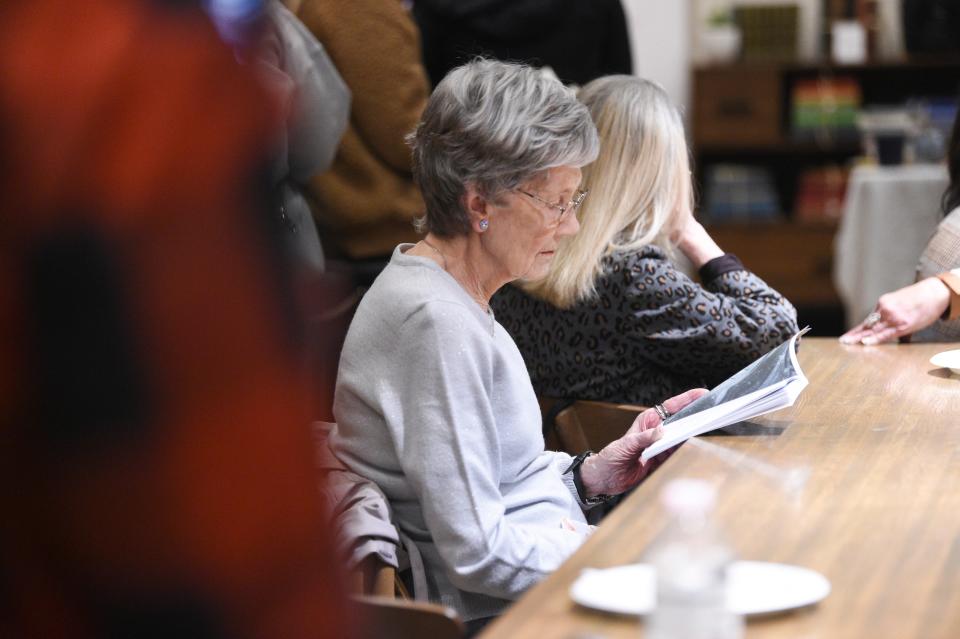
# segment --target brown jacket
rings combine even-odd
[[[399,242],[416,241],[411,220],[423,213],[423,202],[411,176],[411,153],[402,138],[416,126],[428,97],[429,86],[421,60],[419,34],[411,18],[398,0],[303,0],[296,9],[296,14],[324,46],[353,94],[350,121],[331,170],[312,178],[308,188],[321,236],[330,255],[360,258],[388,255]]]

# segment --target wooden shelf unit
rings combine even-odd
[[[800,175],[807,169],[847,163],[860,154],[860,142],[854,135],[818,135],[813,139],[796,140],[791,131],[792,89],[797,82],[818,78],[851,77],[859,84],[863,105],[902,105],[912,97],[956,98],[960,93],[960,59],[915,59],[898,62],[882,62],[857,65],[782,63],[755,63],[705,67],[694,69],[691,127],[695,179],[699,193],[704,194],[704,178],[710,166],[723,163],[764,167],[772,176],[782,214],[782,222],[714,224],[709,230],[723,248],[738,255],[746,265],[784,294],[798,307],[801,317],[815,315],[826,320],[832,333],[843,326],[842,308],[832,283],[833,242],[836,223],[811,224],[794,221],[793,210]]]

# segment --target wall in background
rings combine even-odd
[[[687,111],[690,91],[690,71],[692,60],[690,17],[691,0],[622,0],[630,31],[635,73],[662,85],[677,105]]]

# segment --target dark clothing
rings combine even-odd
[[[538,395],[651,405],[693,387],[712,387],[787,339],[797,330],[795,309],[789,302],[729,254],[708,262],[700,271],[703,287],[678,270],[660,248],[648,245],[639,251],[606,256],[593,298],[563,311],[512,286],[503,287],[491,301],[498,321],[511,333],[525,360]]]
[[[465,637],[468,639],[476,636],[486,628],[491,623],[497,619],[496,615],[491,617],[486,617],[472,620],[465,623]]]
[[[584,84],[603,75],[632,73],[631,54],[626,22],[620,0],[417,0],[414,4],[414,16],[421,30],[424,62],[432,83],[435,87],[449,70],[479,55],[510,61],[524,62],[538,67],[549,65],[564,83]]]

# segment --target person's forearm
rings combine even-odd
[[[950,307],[951,298],[953,291],[946,281],[943,280],[938,276],[922,279],[922,283],[926,285],[929,292],[927,297],[929,301],[929,313],[936,316],[934,320],[946,314]]]
[[[700,223],[694,221],[688,224],[677,245],[678,249],[693,263],[694,267],[698,269],[711,260],[723,255],[724,253]]]
[[[598,473],[598,468],[597,464],[598,458],[595,454],[585,459],[579,470],[582,485],[586,493],[585,497],[594,497],[600,494],[604,494],[604,486],[605,472]]]
[[[893,292],[882,295],[879,299],[875,310],[861,323],[840,337],[841,343],[872,345],[914,333],[931,325],[943,316],[950,306],[951,290],[948,285],[935,275]]]

